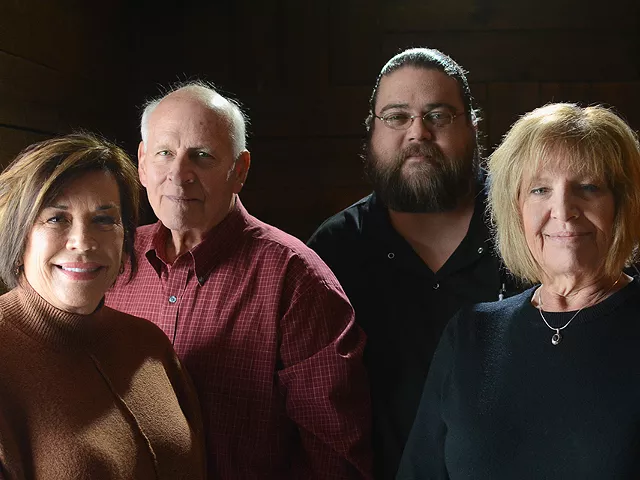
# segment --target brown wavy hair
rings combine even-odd
[[[138,223],[140,191],[137,169],[123,149],[108,141],[91,133],[76,133],[40,142],[27,147],[16,158],[0,175],[0,277],[9,289],[17,285],[27,239],[37,216],[43,207],[58,197],[69,182],[93,171],[102,171],[110,173],[116,181],[119,189],[124,236],[124,254],[129,257],[131,268],[130,279],[137,269],[137,263],[134,252],[135,231]]]

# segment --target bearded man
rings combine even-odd
[[[317,252],[335,273],[355,309],[356,320],[368,335],[365,360],[371,382],[373,409],[375,479],[393,479],[419,403],[432,355],[445,325],[458,309],[465,304],[496,300],[513,293],[491,243],[489,230],[485,222],[484,178],[479,163],[477,118],[465,72],[452,58],[434,49],[417,48],[407,50],[391,58],[380,72],[371,97],[364,151],[365,169],[375,192],[324,222],[307,243]]]

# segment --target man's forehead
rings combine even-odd
[[[150,135],[167,135],[176,134],[188,130],[194,133],[209,133],[216,136],[224,134],[229,135],[230,122],[228,113],[225,108],[212,107],[191,96],[171,94],[161,101],[151,114],[149,120]]]
[[[449,104],[463,107],[464,104],[458,83],[455,78],[449,76],[440,70],[409,66],[404,66],[381,78],[377,94],[377,107],[384,107],[386,103],[406,103],[417,102],[435,104]]]
[[[162,119],[163,120],[183,121],[192,118],[215,120],[221,117],[225,116],[225,109],[220,106],[211,105],[196,97],[178,92],[174,92],[163,99],[158,105],[151,115],[152,120]]]

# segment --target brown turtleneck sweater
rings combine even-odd
[[[90,315],[69,314],[52,307],[26,283],[0,297],[0,479],[106,479],[204,479],[203,434],[198,402],[191,384],[164,333],[148,321],[103,307]]]

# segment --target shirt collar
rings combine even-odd
[[[236,194],[234,205],[222,221],[206,234],[203,240],[190,250],[179,257],[190,256],[191,264],[200,285],[204,283],[213,269],[222,259],[227,258],[232,250],[238,247],[237,239],[248,226],[250,216],[237,195]],[[170,232],[159,220],[141,249],[147,260],[160,276],[162,265],[167,265],[159,253],[163,252]]]
[[[369,205],[371,213],[371,221],[363,224],[362,229],[363,235],[370,239],[368,255],[374,259],[384,259],[383,262],[387,263],[387,259],[396,258],[395,263],[411,269],[417,269],[422,272],[426,266],[419,258],[411,246],[392,226],[387,207],[374,192],[369,199]],[[493,248],[490,233],[485,221],[486,197],[486,191],[482,182],[477,182],[474,210],[467,233],[461,243],[451,257],[438,272],[439,276],[448,275],[451,271],[456,271],[481,257],[490,253]]]

